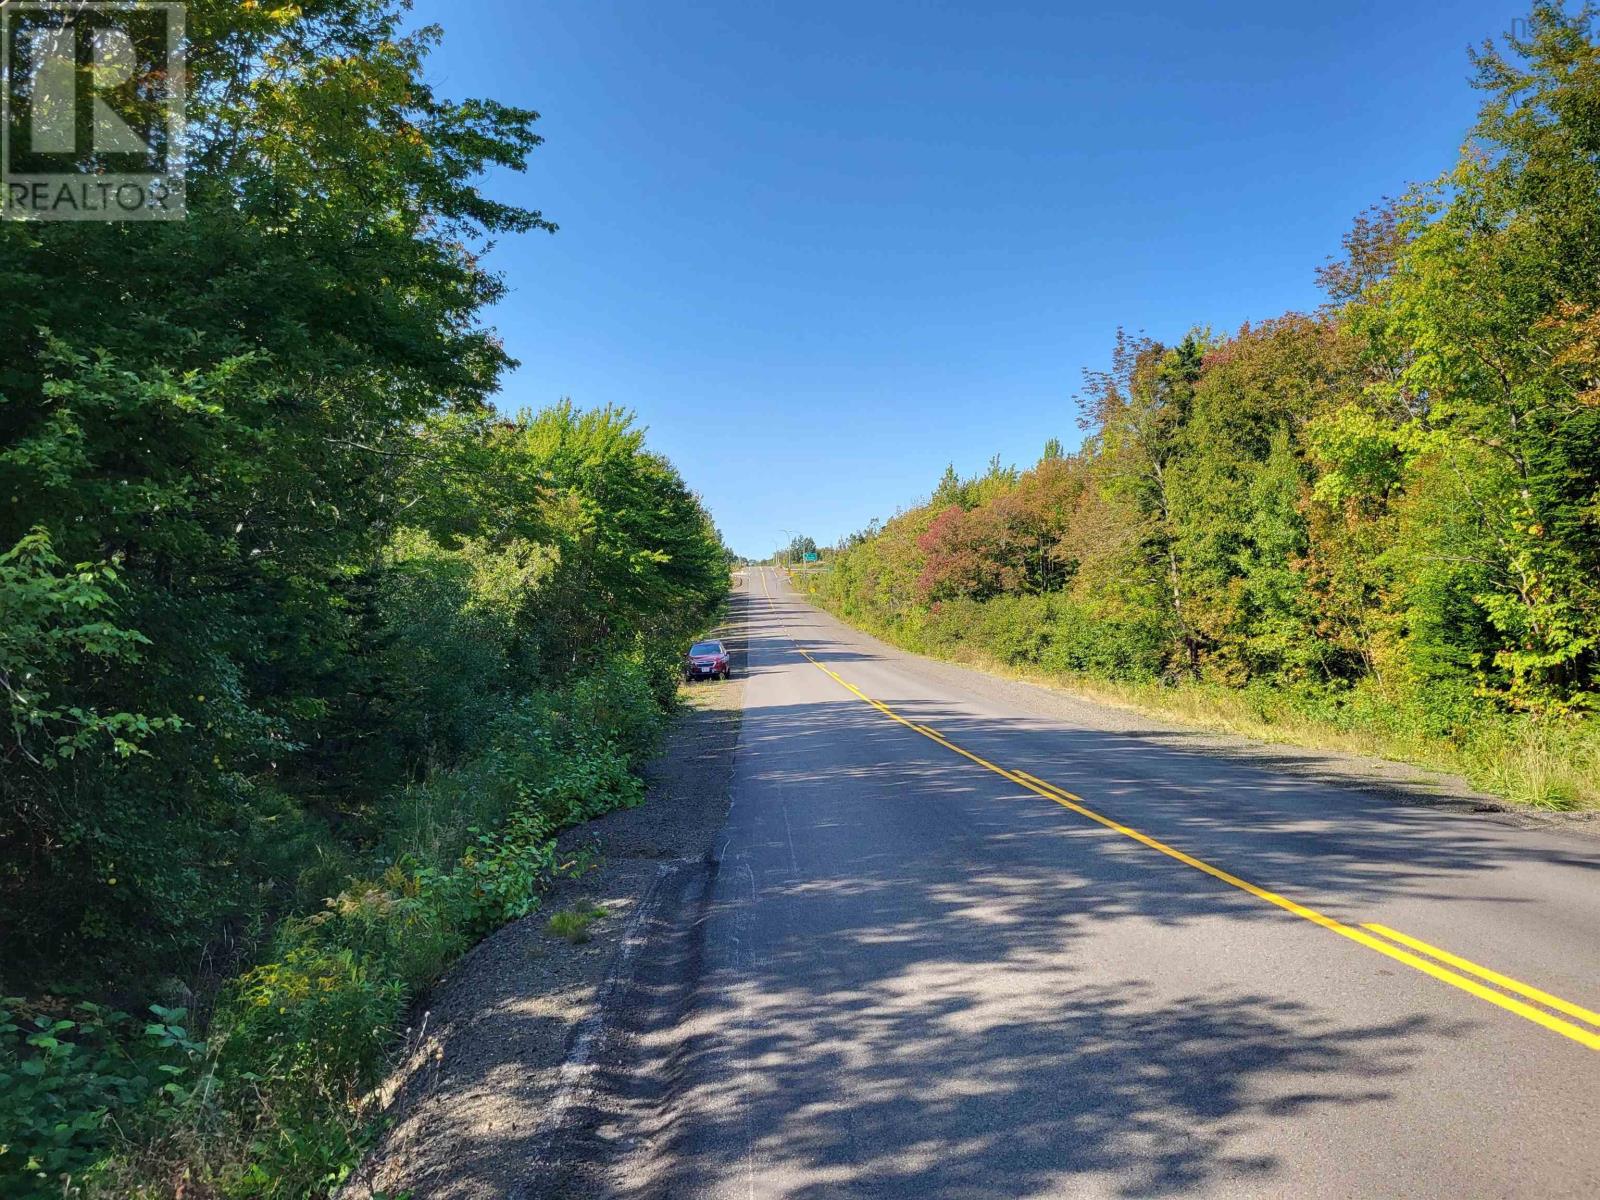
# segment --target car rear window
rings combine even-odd
[[[719,642],[704,642],[694,644],[690,651],[690,655],[716,655],[723,653],[723,648]]]

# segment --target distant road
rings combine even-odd
[[[775,572],[751,569],[744,594],[750,621],[747,704],[734,773],[734,800],[708,905],[694,914],[691,1000],[641,1043],[670,1058],[675,1118],[650,1153],[660,1171],[647,1191],[675,1197],[1147,1197],[1600,1197],[1600,901],[1600,840],[1380,797],[1283,759],[1202,753],[1169,734],[1112,731],[1072,717],[1073,701],[886,649],[799,601]]]

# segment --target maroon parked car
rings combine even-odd
[[[729,655],[720,640],[694,643],[685,658],[684,666],[685,678],[689,681],[704,678],[718,678],[725,680],[729,678],[731,671]]]

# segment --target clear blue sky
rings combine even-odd
[[[1361,208],[1449,165],[1477,106],[1464,50],[1526,12],[1513,2],[1070,5],[1066,3],[601,3],[596,0],[417,0],[416,15],[447,31],[429,76],[449,96],[487,95],[540,110],[545,139],[527,176],[493,180],[491,191],[539,206],[561,231],[503,242],[491,259],[514,289],[492,318],[521,365],[498,401],[506,410],[572,399],[630,406],[710,507],[735,550],[764,555],[795,528],[826,542],[927,495],[947,461],[970,473],[994,455],[1031,464],[1050,435],[1077,444],[1074,399],[1083,367],[1103,365],[1117,325],[1172,339],[1197,323],[1221,330],[1319,302],[1312,275]]]

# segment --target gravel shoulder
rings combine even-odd
[[[618,1111],[628,1100],[611,1089],[601,1098],[593,1076],[627,1036],[614,1017],[632,983],[636,953],[651,934],[651,917],[710,870],[712,842],[727,817],[732,766],[744,705],[745,631],[741,596],[735,595],[732,624],[720,631],[735,660],[733,680],[685,687],[685,708],[647,772],[647,803],[567,831],[559,841],[563,852],[595,854],[597,869],[558,884],[533,915],[502,928],[460,959],[418,1007],[406,1054],[379,1094],[388,1124],[378,1144],[342,1192],[346,1200],[408,1195],[414,1200],[496,1200],[584,1193],[637,1116]],[[574,944],[546,929],[552,914],[593,907],[603,910],[586,943]]]

